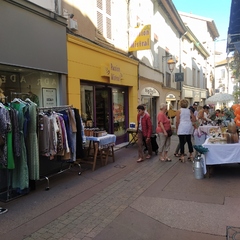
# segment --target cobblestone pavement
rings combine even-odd
[[[28,240],[49,239],[75,240],[80,239],[85,240],[89,240],[94,238],[124,210],[138,198],[142,193],[174,164],[174,162],[159,162],[158,157],[154,156],[152,159],[142,162],[140,167],[139,167],[121,179],[115,182],[93,196],[56,219],[24,239]]]

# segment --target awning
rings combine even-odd
[[[228,37],[227,48],[227,52],[230,52],[235,50],[235,46],[238,51],[239,51],[238,42],[240,42],[240,1],[238,0],[232,0],[230,12],[230,18],[228,30]],[[238,43],[237,44],[237,45],[234,44]]]
[[[240,42],[236,42],[237,43],[234,43],[235,48],[240,54]]]

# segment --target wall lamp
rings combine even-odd
[[[68,15],[71,20],[74,16],[74,14],[68,14]]]
[[[176,63],[172,57],[172,55],[168,55],[166,56],[162,56],[162,62],[166,59],[171,58],[167,61],[168,67],[170,72],[172,73],[175,67],[175,65]]]

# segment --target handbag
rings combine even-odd
[[[168,135],[168,137],[171,137],[173,133],[171,127],[168,131],[167,129],[166,131]]]

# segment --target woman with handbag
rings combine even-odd
[[[185,99],[181,99],[183,100],[180,100],[179,104],[181,108],[177,111],[176,118],[176,128],[177,134],[179,138],[180,146],[180,151],[181,155],[180,160],[181,162],[185,162],[184,155],[184,146],[187,141],[189,151],[189,155],[188,159],[191,161],[193,161],[193,148],[191,140],[191,137],[193,133],[193,122],[197,121],[196,120],[196,117],[195,117],[193,112],[189,109],[188,108],[188,101]]]
[[[170,148],[171,137],[172,133],[170,119],[169,120],[166,114],[167,110],[167,104],[163,103],[161,104],[160,105],[160,110],[157,117],[158,125],[156,129],[157,137],[157,141],[159,148],[159,154],[160,152],[159,159],[161,161],[171,161],[171,159],[167,155]]]

